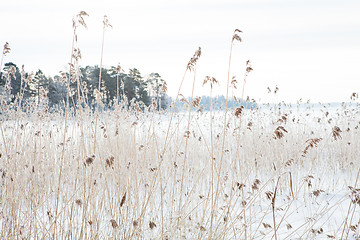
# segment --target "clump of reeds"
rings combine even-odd
[[[195,97],[196,68],[202,52],[200,47],[188,62],[172,109],[164,112],[158,112],[158,102],[154,100],[150,106],[128,99],[129,108],[116,107],[110,111],[82,112],[80,102],[86,106],[86,100],[78,98],[78,109],[72,110],[67,107],[71,97],[68,92],[65,112],[47,112],[46,91],[41,90],[41,98],[24,113],[7,102],[1,105],[0,126],[1,130],[0,155],[0,217],[1,239],[26,238],[92,239],[107,238],[141,239],[146,238],[176,239],[180,238],[215,239],[261,239],[265,238],[284,239],[298,238],[307,239],[323,236],[346,239],[351,235],[359,236],[359,213],[355,210],[359,205],[359,191],[353,170],[359,167],[358,158],[358,114],[349,108],[349,115],[339,116],[332,114],[330,109],[324,109],[325,114],[313,117],[311,108],[297,114],[289,106],[283,105],[264,111],[259,107],[252,109],[243,104],[245,84],[253,66],[247,61],[241,92],[236,100],[241,105],[231,108],[225,105],[223,112],[214,112],[212,98],[210,104],[210,112],[201,112],[201,97]],[[78,81],[77,88],[79,95],[88,87],[80,82],[78,69],[82,51],[76,47],[77,38],[76,29],[80,26],[86,26],[84,18],[88,14],[81,12],[74,19],[74,32],[69,73],[62,73],[61,78],[67,83]],[[239,35],[241,31],[236,29],[231,39],[226,99],[230,86],[236,93],[238,82],[236,77],[230,78],[231,56],[234,43],[242,40]],[[180,93],[187,74],[191,74],[193,85],[190,101]],[[338,211],[342,212],[344,204],[349,204],[348,211],[342,222],[327,223]],[[218,80],[207,75],[202,84],[209,85],[211,98]],[[177,112],[175,107],[178,98],[187,106],[187,113]],[[98,108],[101,104],[101,72],[97,90]],[[117,101],[121,100],[119,87],[124,88],[117,75]],[[337,167],[340,163],[347,175],[340,175]],[[104,16],[103,40],[105,29],[111,25]],[[329,127],[329,115],[338,126]],[[9,82],[15,70],[10,68],[7,75]],[[2,53],[4,57],[10,50],[8,44]],[[23,75],[22,81],[31,81],[32,77]],[[162,91],[167,92],[167,85],[163,84]],[[122,70],[119,65],[116,70],[118,75]]]

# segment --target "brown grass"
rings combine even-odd
[[[263,104],[252,110],[248,109],[249,98],[243,106],[245,86],[252,68],[250,61],[246,62],[242,88],[238,89],[237,77],[231,77],[231,59],[234,43],[242,40],[239,35],[241,31],[236,28],[231,39],[225,109],[221,112],[214,112],[212,101],[209,112],[195,111],[201,108],[201,98],[195,95],[196,71],[202,48],[198,48],[187,64],[172,108],[165,112],[157,112],[156,100],[149,108],[133,101],[130,110],[123,108],[124,103],[118,102],[114,105],[114,110],[99,113],[98,108],[101,104],[101,71],[99,76],[98,107],[95,113],[79,105],[76,114],[69,109],[69,92],[65,112],[47,112],[45,91],[39,102],[24,112],[13,107],[1,96],[0,128],[1,132],[0,155],[0,239],[107,239],[175,239],[186,238],[209,239],[290,239],[297,238],[308,239],[320,236],[344,239],[359,236],[359,213],[355,210],[360,201],[357,184],[359,175],[359,116],[357,108],[343,106],[339,111],[347,111],[348,115],[333,114],[333,109],[324,106],[322,115],[310,108],[296,112],[293,106],[285,104],[266,108]],[[73,36],[69,74],[62,73],[62,79],[67,82],[69,91],[71,81],[77,82],[77,92],[87,88],[79,81],[78,70],[81,52],[77,47],[77,27],[86,27],[84,17],[88,15],[81,11],[73,20]],[[184,82],[191,73],[192,88],[190,102],[180,93]],[[207,75],[202,85],[210,85],[211,98],[218,80]],[[241,105],[228,109],[229,87]],[[175,103],[179,98],[186,104],[187,112],[176,112]],[[105,15],[103,22],[103,50],[105,28],[112,27]],[[7,43],[2,58],[11,50]],[[333,221],[342,213],[343,220],[339,222]],[[10,69],[6,74],[9,79],[14,70]],[[345,205],[349,207],[346,213],[341,210]],[[162,91],[167,92],[167,86],[163,85]],[[122,71],[118,65],[117,74]],[[293,220],[303,217],[300,222]],[[352,93],[353,100],[358,95]],[[117,91],[117,100],[121,93]],[[17,104],[21,104],[21,95]],[[78,99],[86,103],[85,98]],[[22,80],[26,85],[25,76]],[[100,62],[101,68],[103,51]]]

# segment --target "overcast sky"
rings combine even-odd
[[[104,0],[100,1],[86,0],[64,0],[60,1],[38,0],[0,1],[0,45],[9,42],[12,52],[5,57],[5,62],[11,61],[20,66],[24,64],[27,71],[43,70],[47,75],[55,75],[61,70],[66,70],[70,58],[72,34],[72,17],[82,10],[90,15],[85,19],[89,29],[78,29],[78,43],[82,53],[81,65],[99,65],[100,61],[103,16],[106,15],[114,28],[106,30],[103,65],[108,66],[119,64],[126,69],[137,67],[144,76],[152,72],[157,72],[168,82],[170,95],[175,95],[188,61],[199,46],[202,48],[202,55],[198,62],[195,95],[209,95],[209,89],[200,85],[207,74],[216,78],[220,83],[215,94],[225,94],[230,43],[235,28],[241,29],[243,42],[234,44],[231,76],[238,76],[239,88],[233,93],[239,97],[246,60],[250,59],[254,70],[249,76],[245,88],[245,95],[262,102],[275,101],[296,102],[299,98],[310,99],[314,102],[349,101],[352,92],[360,92],[360,0],[354,0],[210,0],[183,0],[179,1],[161,0]],[[189,74],[181,94],[190,95],[193,77]],[[280,89],[276,97],[267,93],[267,87],[274,89],[277,85]]]

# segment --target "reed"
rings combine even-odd
[[[102,98],[101,79],[105,30],[111,26],[105,15],[103,23],[99,81],[96,83],[97,105],[95,111],[91,111],[84,93],[86,89],[79,76],[81,53],[77,45],[77,28],[86,26],[84,19],[88,14],[82,11],[73,19],[73,35],[69,72],[60,75],[66,81],[67,91],[65,108],[48,111],[46,90],[41,90],[40,100],[25,107],[22,98],[33,75],[27,75],[22,67],[21,91],[14,105],[4,95],[0,96],[1,103],[0,126],[1,135],[0,148],[0,239],[135,239],[313,239],[321,238],[338,239],[359,239],[360,214],[357,209],[360,202],[358,185],[359,171],[359,131],[360,123],[357,93],[351,94],[352,103],[335,109],[327,105],[301,107],[300,103],[294,105],[279,103],[274,106],[261,104],[251,107],[255,100],[244,100],[245,89],[251,82],[252,65],[247,60],[242,86],[237,94],[237,77],[231,78],[234,44],[241,41],[240,30],[236,29],[231,39],[226,86],[226,103],[221,111],[214,111],[213,90],[222,81],[210,76],[204,77],[203,86],[209,86],[210,112],[202,111],[201,98],[196,96],[197,67],[203,50],[199,47],[187,63],[175,99],[169,109],[159,111],[157,98],[150,106],[125,98],[123,84],[119,79],[122,68],[116,67],[116,100],[111,110],[100,110]],[[9,93],[14,69],[1,69],[4,92]],[[230,86],[239,105],[228,108]],[[76,83],[78,98],[74,99],[70,92],[70,82]],[[192,81],[192,90],[188,92],[182,88],[185,81]],[[176,111],[177,102],[185,103],[187,111]],[[9,44],[5,43],[1,63],[10,50]],[[78,101],[73,109],[69,107],[70,101]],[[167,85],[163,84],[162,91],[167,92]]]

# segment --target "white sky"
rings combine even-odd
[[[100,64],[103,14],[107,16],[114,29],[106,30],[103,65],[108,66],[120,64],[126,69],[137,67],[144,76],[152,72],[158,72],[168,83],[170,96],[176,93],[188,61],[199,46],[202,48],[202,55],[198,62],[195,95],[209,95],[209,89],[201,86],[204,76],[209,75],[218,79],[220,84],[215,94],[225,94],[230,43],[235,28],[241,29],[243,42],[234,44],[231,76],[236,75],[239,81],[238,91],[233,92],[239,97],[246,60],[250,59],[254,70],[249,76],[245,88],[245,95],[262,102],[273,101],[295,101],[301,98],[305,100],[310,99],[314,102],[349,101],[352,92],[360,92],[360,0],[189,0],[174,1],[166,0],[104,0],[100,1],[88,0],[64,0],[60,1],[40,0],[13,0],[9,1],[1,0],[0,5],[0,41],[1,47],[8,41],[12,50],[5,58],[5,62],[11,61],[20,66],[24,63],[26,71],[35,71],[40,68],[48,75],[55,75],[61,70],[65,70],[70,58],[72,34],[72,17],[83,9],[90,15],[86,20],[89,29],[79,29],[78,40],[82,55],[81,66]],[[182,94],[191,95],[192,77],[188,75]],[[267,94],[267,87],[274,89],[277,84],[280,90],[277,96]]]

